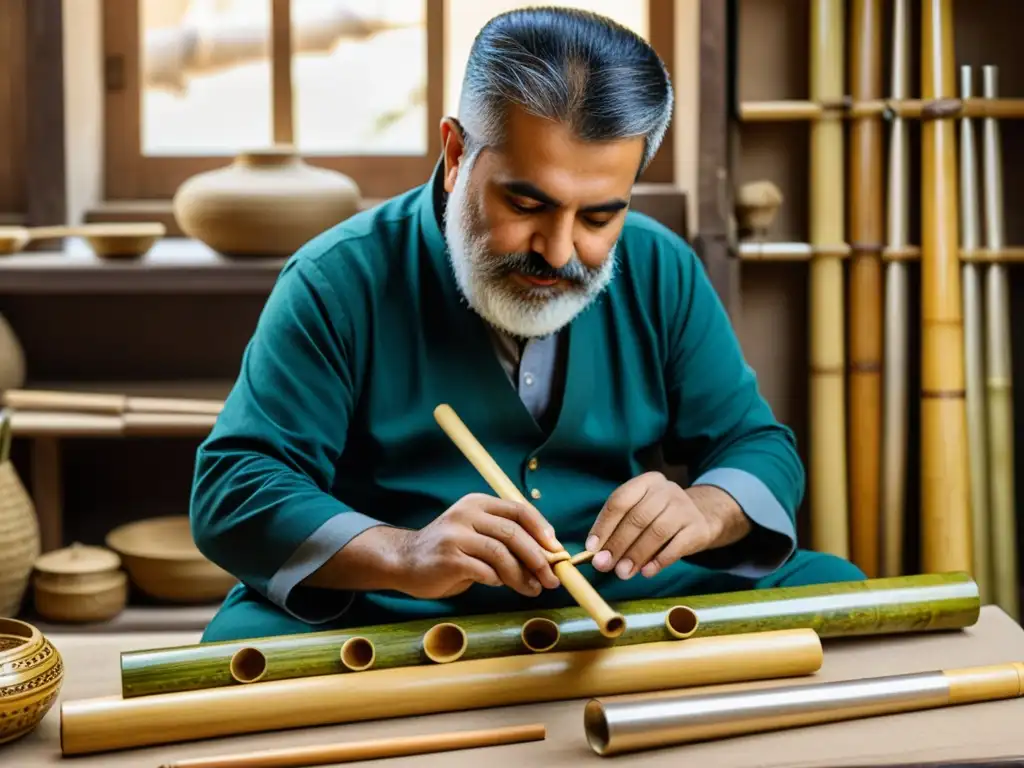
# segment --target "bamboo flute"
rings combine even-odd
[[[1013,662],[999,665],[941,670],[830,682],[820,682],[707,693],[638,695],[603,701],[597,698],[588,702],[584,710],[584,727],[589,745],[598,755],[609,756],[659,747],[806,726],[1019,697],[1024,694],[1024,663]]]
[[[274,749],[180,760],[165,764],[160,768],[303,768],[311,766],[467,749],[544,740],[546,736],[546,727],[538,723],[467,731],[458,731],[348,742],[336,744]]]
[[[821,640],[812,629],[755,633],[579,651],[503,657],[447,664],[376,670],[350,675],[332,675],[125,699],[117,696],[62,701],[60,713],[62,754],[66,756],[257,732],[605,695],[806,675],[819,671],[823,658]]]
[[[445,403],[436,407],[434,413],[437,422],[453,442],[472,464],[500,498],[517,502],[526,506],[530,504],[516,486],[473,435],[451,407]],[[603,634],[609,637],[616,637],[625,630],[625,618],[613,610],[594,588],[582,575],[566,553],[551,553],[564,555],[564,559],[560,559],[552,563],[552,568],[561,583],[584,609],[592,616]]]
[[[842,258],[818,252],[809,263],[810,389],[810,441],[808,493],[811,522],[812,549],[845,558],[849,556],[846,402],[845,383],[844,268]],[[826,113],[810,125],[810,246],[836,246],[844,243],[844,172],[843,142],[844,120],[841,114]],[[840,101],[844,95],[844,0],[811,0],[811,59],[810,98],[816,101]]]
[[[922,571],[971,570],[972,555],[962,307],[959,262],[957,168],[954,123],[951,117],[938,116],[922,121],[921,257],[920,261],[922,318],[921,413],[920,439],[921,453],[921,516]],[[952,0],[923,0],[921,25],[922,65],[922,98],[926,100],[952,96],[955,88],[954,39]]]
[[[1015,619],[1020,615],[1018,589],[1013,430],[1011,322],[1009,279],[1006,265],[994,262],[987,267],[985,288],[986,328],[986,365],[989,451],[989,496],[991,519],[993,598],[1000,607]],[[983,118],[983,150],[985,217],[985,246],[990,249],[1001,249],[1004,244],[1002,157],[999,125],[995,118]],[[983,69],[983,98],[995,98],[998,90],[998,68],[986,65]]]
[[[680,634],[694,638],[786,629],[812,629],[823,639],[845,637],[960,630],[977,622],[981,606],[976,585],[966,573],[936,574],[731,592],[687,597],[685,606],[675,597],[618,602],[614,607],[627,618],[627,630],[616,639],[603,636],[589,615],[579,606],[541,610],[465,616],[450,619],[466,632],[468,646],[459,661],[527,654],[543,651],[571,651],[669,641]],[[228,668],[235,654],[246,647],[260,651],[268,667],[259,682],[344,673],[346,667],[339,662],[339,650],[354,637],[366,638],[376,653],[373,670],[426,664],[419,652],[420,637],[436,623],[429,619],[359,628],[121,652],[120,665],[123,698],[235,685]]]
[[[908,432],[907,422],[909,297],[907,266],[902,260],[889,260],[885,267],[884,350],[882,423],[883,427],[880,504],[881,526],[881,575],[891,577],[902,575]],[[907,120],[896,115],[891,121],[887,174],[887,251],[903,250],[909,243],[909,134]],[[909,77],[909,0],[894,0],[890,90],[892,98],[901,99],[907,97]]]
[[[979,586],[979,592],[985,604],[991,601],[991,568],[989,554],[989,502],[984,350],[983,301],[980,265],[964,259],[962,263],[965,364],[965,389],[967,416],[972,528],[972,574]],[[960,227],[961,251],[975,250],[980,247],[979,224],[978,162],[973,121],[969,116],[960,119]],[[973,70],[968,64],[960,68],[960,94],[966,99],[973,95]]]
[[[882,301],[882,273],[881,254],[884,247],[882,157],[882,122],[880,116],[853,117],[850,124],[851,184],[849,211],[851,249],[849,310],[850,314],[850,558],[870,578],[879,576],[880,568],[880,514],[879,510],[881,427]],[[852,0],[851,89],[855,101],[882,97],[882,0]]]

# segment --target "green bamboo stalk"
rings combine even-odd
[[[765,589],[696,596],[659,598],[623,602],[613,606],[626,617],[627,628],[617,639],[604,637],[591,617],[579,606],[557,609],[477,615],[443,619],[461,626],[469,641],[461,660],[532,653],[520,637],[523,625],[531,618],[546,618],[558,624],[559,639],[551,650],[564,651],[672,640],[665,623],[668,611],[682,604],[694,610],[699,621],[694,637],[734,634],[796,628],[812,628],[823,638],[828,638],[962,629],[977,622],[981,605],[977,585],[965,572],[904,576],[861,581]],[[340,647],[353,636],[367,637],[375,647],[374,669],[431,663],[422,654],[422,636],[438,620],[420,620],[360,628],[127,652],[121,654],[122,696],[128,698],[158,693],[237,685],[230,672],[232,655],[244,648],[258,649],[267,662],[261,681],[347,672],[340,662]]]

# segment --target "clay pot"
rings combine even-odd
[[[36,627],[17,620],[0,618],[0,745],[30,733],[41,721],[55,702],[63,683],[64,667],[62,658],[58,651]]]
[[[19,340],[8,321],[0,314],[0,391],[23,388],[26,378],[26,363],[24,350]]]
[[[242,153],[227,167],[201,173],[185,181],[177,191],[173,202],[175,216],[183,232],[225,255],[280,257],[289,256],[307,241],[357,212],[359,208],[360,192],[353,180],[343,174],[309,165],[288,145],[279,145],[269,149]]]
[[[13,617],[19,613],[27,590],[34,563],[41,551],[41,536],[33,501],[21,481],[9,456],[12,435],[9,409],[0,409],[0,554],[0,617]]]

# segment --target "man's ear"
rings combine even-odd
[[[444,185],[447,192],[451,193],[454,189],[457,174],[461,160],[464,155],[465,146],[462,128],[458,121],[451,117],[445,117],[441,123],[441,143],[443,150],[444,172]]]

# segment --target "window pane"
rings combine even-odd
[[[447,0],[445,68],[445,114],[456,115],[463,76],[471,46],[479,31],[490,18],[507,11],[530,6],[543,5],[542,3],[519,0]],[[592,11],[607,16],[648,39],[648,0],[561,0],[555,5]]]
[[[427,145],[427,57],[426,0],[291,0],[295,142],[304,154],[385,155],[424,155]]]
[[[233,154],[241,148],[266,145],[272,140],[270,44],[270,0],[140,0],[141,136],[144,155],[176,155]]]

